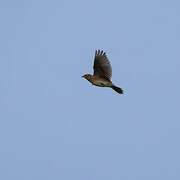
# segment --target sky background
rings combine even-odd
[[[0,180],[7,180],[132,180],[180,180],[180,174],[180,69],[180,0],[103,0],[63,0],[0,0],[0,7],[0,152]],[[94,53],[97,48],[105,51],[112,65],[113,72],[112,81],[123,89],[125,94],[121,95],[108,88],[101,88],[93,86],[80,76],[84,74],[93,72],[93,65]]]

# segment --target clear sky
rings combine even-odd
[[[180,31],[180,0],[174,0],[96,0],[16,0],[0,0],[0,7],[0,152],[0,180],[138,180],[180,180],[180,175]],[[113,72],[112,81],[123,89],[126,94],[120,95],[108,88],[101,88],[93,86],[80,76],[84,74],[93,72],[93,62],[95,49],[105,50],[112,65]]]

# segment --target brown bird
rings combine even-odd
[[[81,77],[83,77],[93,84],[93,85],[101,87],[109,87],[116,91],[117,93],[122,94],[123,94],[123,90],[120,88],[116,86],[111,82],[112,70],[111,65],[107,57],[105,52],[99,50],[97,51],[96,49],[95,54],[94,63],[93,70],[94,68],[94,73],[93,75],[89,74],[86,74]]]

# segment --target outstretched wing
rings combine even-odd
[[[111,65],[107,57],[105,52],[99,50],[97,51],[96,49],[95,53],[94,66],[93,65],[94,72],[94,76],[107,79],[108,80],[110,80],[112,75],[112,70]]]

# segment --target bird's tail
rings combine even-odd
[[[123,94],[123,90],[122,89],[118,87],[113,85],[111,88],[117,92],[117,93],[122,94]]]

